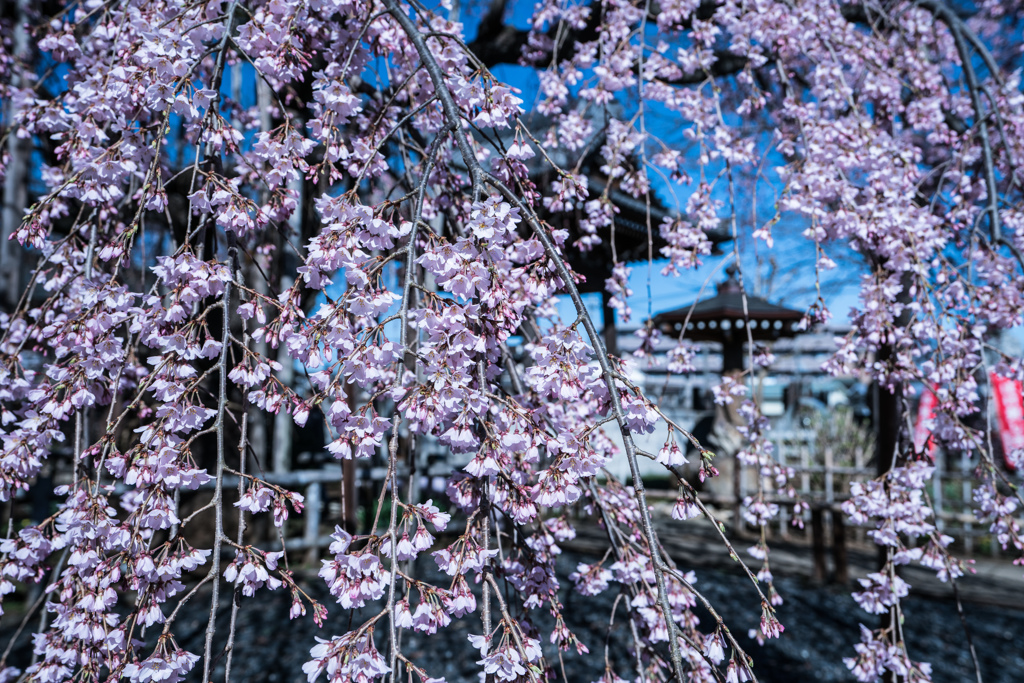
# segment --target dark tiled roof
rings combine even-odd
[[[652,323],[674,334],[681,332],[683,323],[687,326],[685,337],[692,341],[719,341],[725,343],[732,341],[735,335],[741,342],[747,335],[743,329],[749,319],[752,337],[756,340],[771,339],[794,336],[798,333],[797,324],[804,316],[803,312],[772,303],[763,298],[747,295],[744,309],[744,295],[731,268],[729,278],[719,286],[716,296],[680,308],[660,313],[654,316]]]

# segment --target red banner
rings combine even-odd
[[[931,389],[925,388],[919,402],[917,416],[914,428],[913,441],[915,451],[920,452],[925,451],[930,458],[934,458],[933,454],[935,449],[934,441],[931,437],[931,431],[934,425],[934,411],[937,404],[937,398]]]
[[[1007,467],[1012,470],[1017,469],[1010,454],[1015,451],[1024,449],[1024,398],[1020,381],[1012,380],[993,372],[990,376],[997,410],[1001,440],[1004,452],[1004,457]]]

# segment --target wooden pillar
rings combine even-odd
[[[833,557],[835,570],[834,581],[840,584],[847,584],[849,580],[848,559],[846,543],[846,533],[845,524],[842,512],[837,509],[833,509],[831,514],[833,530]]]
[[[722,350],[722,355],[723,363],[722,374],[739,373],[743,371],[745,363],[744,347],[744,343],[746,332],[742,330],[728,331],[723,337]]]
[[[29,166],[32,148],[30,137],[19,137],[13,123],[15,107],[9,100],[4,115],[4,121],[8,125],[7,152],[8,156],[3,186],[2,209],[0,215],[0,305],[13,313],[22,293],[22,261],[27,255],[17,242],[10,238],[20,226],[23,219],[28,200]],[[21,67],[31,65],[31,46],[25,25],[29,3],[25,0],[16,0],[13,9],[13,58],[10,63],[11,75],[11,85],[15,88],[26,85],[21,79]]]
[[[813,577],[815,581],[824,582],[827,577],[826,553],[824,527],[823,512],[821,507],[816,506],[811,508],[812,543],[813,565]]]

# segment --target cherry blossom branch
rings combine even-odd
[[[424,37],[410,18],[399,6],[396,0],[381,0],[392,16],[399,24],[415,48],[423,64],[429,75],[442,106],[449,125],[455,135],[457,144],[471,175],[474,201],[482,190],[482,174],[471,145],[462,127],[461,116],[448,89],[440,66],[427,46]]]
[[[13,635],[11,636],[7,646],[0,658],[0,671],[5,670],[7,659],[24,629],[35,613],[42,605],[47,596],[46,591],[41,591],[39,595],[26,611]]]
[[[976,683],[983,683],[983,681],[980,664],[976,650],[966,618],[963,607],[957,583],[955,578],[950,577],[950,584],[953,592],[959,618],[962,625],[968,650],[970,654],[974,669]]]
[[[247,396],[243,395],[242,418],[239,445],[239,469],[238,494],[240,502],[245,492],[246,457],[248,442],[248,427],[249,411],[247,407],[248,400]],[[241,584],[236,584],[233,594],[228,636],[226,648],[225,675],[225,683],[229,683],[234,651],[234,641],[241,596]],[[236,542],[239,547],[244,543],[244,536],[246,528],[245,508],[239,505]],[[249,336],[246,332],[246,343]]]
[[[397,413],[394,419],[392,436],[388,449],[391,498],[387,536],[390,543],[391,557],[390,576],[386,609],[388,616],[391,680],[397,683],[398,638],[395,611],[395,596],[398,579],[397,572],[397,538],[396,534],[397,514],[397,509],[400,503],[397,482],[397,464],[398,460],[397,451],[399,433],[400,417]]]
[[[231,278],[224,283],[223,304],[222,346],[218,366],[218,409],[215,427],[217,438],[217,461],[215,473],[215,490],[212,503],[215,515],[214,528],[214,544],[210,574],[213,578],[209,621],[206,629],[203,662],[203,680],[208,682],[213,655],[213,641],[219,604],[220,574],[220,551],[225,537],[223,525],[223,482],[225,463],[225,416],[227,408],[227,385],[230,320],[229,312],[232,284],[236,279],[235,268],[237,250],[233,234],[228,233],[228,264],[231,271]]]
[[[500,192],[504,198],[523,212],[529,225],[544,247],[546,253],[567,290],[592,344],[608,390],[612,410],[618,423],[634,484],[634,489],[640,511],[642,528],[648,542],[658,589],[659,604],[668,627],[670,650],[677,681],[683,681],[682,658],[676,638],[677,628],[672,617],[664,577],[664,563],[659,553],[636,453],[636,448],[624,414],[612,370],[599,335],[576,287],[571,274],[547,233],[537,221],[528,207],[506,186],[498,179],[486,174],[486,181]]]
[[[536,673],[530,664],[530,659],[527,653],[521,632],[520,632],[518,623],[512,616],[509,611],[500,589],[492,573],[486,571],[485,576],[486,584],[493,588],[498,608],[502,616],[502,623],[506,624],[506,628],[511,634],[514,642],[526,667],[530,680],[538,681]],[[485,631],[485,635],[489,635],[489,631]]]

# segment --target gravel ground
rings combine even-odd
[[[745,637],[748,628],[756,626],[761,610],[748,578],[722,569],[698,568],[698,586],[713,603],[755,660],[755,674],[765,683],[804,681],[853,681],[841,659],[853,654],[852,644],[858,639],[858,621],[872,626],[877,618],[860,611],[846,590],[818,586],[805,579],[779,578],[776,585],[786,601],[778,611],[786,630],[782,638],[760,647]],[[310,571],[300,583],[328,606],[330,613],[323,629],[317,629],[310,617],[288,622],[289,596],[282,591],[261,593],[259,602],[243,601],[231,674],[234,681],[306,681],[301,669],[317,636],[325,638],[348,631],[350,616],[336,605],[319,578]],[[974,672],[954,602],[910,596],[904,603],[906,617],[905,632],[913,658],[933,663],[935,683],[950,683],[974,680]],[[1024,680],[1024,650],[1017,641],[1024,630],[1024,611],[965,604],[966,618],[978,652],[985,683],[1014,683]],[[469,645],[466,635],[481,630],[476,617],[456,622],[435,636],[425,637],[410,632],[403,634],[403,652],[433,676],[445,676],[450,683],[476,682],[478,653]],[[616,592],[610,590],[592,599],[574,593],[564,596],[565,612],[571,627],[591,649],[590,656],[564,655],[564,666],[569,683],[590,683],[603,672],[602,652],[608,631],[608,615]],[[193,652],[200,652],[208,615],[209,595],[201,593],[184,608],[179,620],[179,644]],[[609,658],[619,675],[628,676],[632,670],[627,630],[619,626],[609,638]],[[24,666],[30,652],[24,635],[13,650],[10,664]],[[218,639],[222,641],[230,611],[230,595],[221,602]],[[5,646],[17,625],[13,614],[6,616],[0,631],[0,640]],[[567,576],[582,557],[568,552],[560,561],[559,572]],[[371,612],[351,615],[353,625]],[[219,661],[214,678],[223,676],[223,661]],[[201,677],[201,668],[196,669],[195,681]]]

